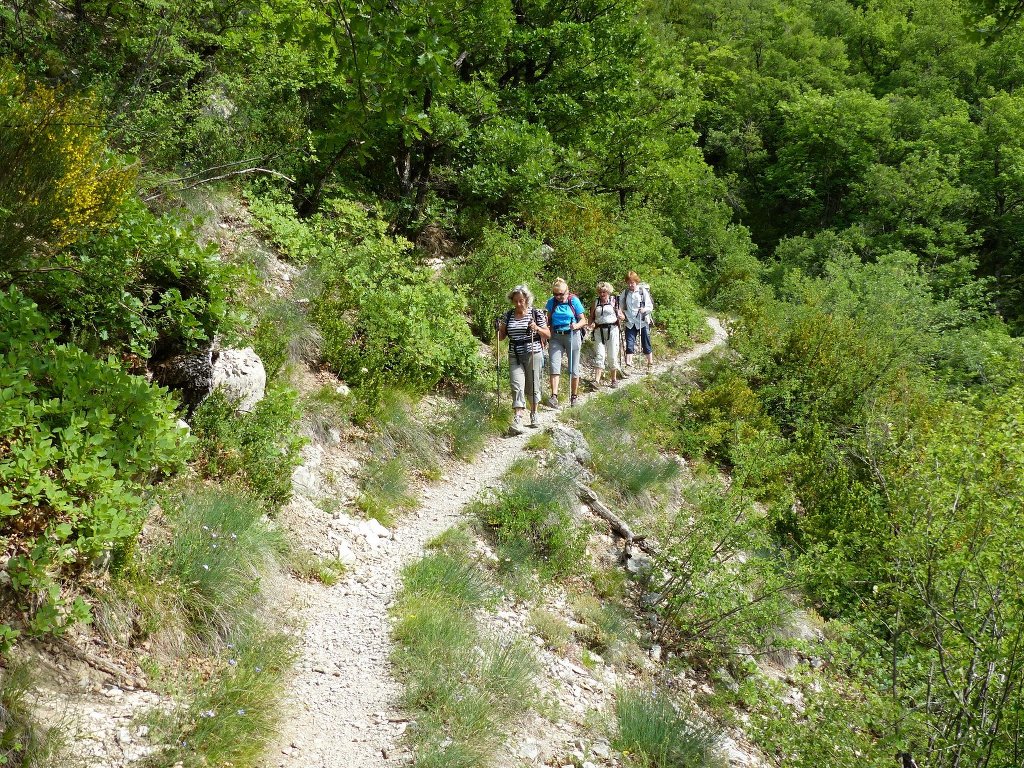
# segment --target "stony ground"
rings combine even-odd
[[[352,561],[346,579],[331,587],[295,581],[290,584],[286,599],[300,614],[305,631],[301,639],[301,656],[285,702],[287,715],[279,742],[274,745],[266,761],[267,768],[369,768],[404,764],[408,757],[402,750],[402,735],[408,723],[398,705],[400,689],[388,662],[391,649],[388,609],[397,593],[401,568],[423,554],[425,543],[461,520],[466,505],[482,491],[495,486],[521,452],[533,429],[523,435],[492,440],[474,462],[454,465],[442,480],[423,491],[419,508],[401,520],[393,531],[337,513],[320,512],[316,505],[300,501],[288,508],[296,518],[294,529],[305,531],[310,540],[301,542],[314,551],[323,551],[325,542],[337,542],[338,554]],[[651,373],[660,373],[674,366],[684,366],[725,341],[726,333],[717,320],[710,320],[714,338],[668,363],[656,365]],[[552,757],[549,750],[539,743],[518,756],[529,763]],[[552,675],[579,675],[575,664],[550,660]],[[541,428],[557,419],[557,411],[540,409]]]

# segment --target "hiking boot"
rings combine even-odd
[[[532,412],[530,416],[529,426],[533,428],[538,428],[539,424],[538,416],[536,412]]]
[[[554,408],[559,408],[559,403],[557,395],[553,394],[549,398],[548,403],[549,407]]]
[[[517,435],[523,434],[522,419],[522,415],[517,412],[514,416],[512,422],[510,426],[510,433]]]
[[[615,389],[618,388],[619,384],[618,380],[612,380],[609,385],[611,389]]]
[[[574,394],[572,394],[570,400],[570,407],[572,407],[576,405],[578,399],[578,395]]]

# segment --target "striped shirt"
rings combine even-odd
[[[531,320],[535,321],[539,327],[546,327],[546,320],[543,314],[535,309],[531,309],[521,318],[516,317],[514,309],[506,314],[506,333],[509,340],[509,353],[518,356],[525,356],[531,353],[541,351],[541,336],[529,328]]]

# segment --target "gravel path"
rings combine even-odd
[[[284,600],[297,608],[303,632],[299,659],[285,699],[286,714],[281,735],[265,759],[266,768],[385,768],[409,763],[401,744],[406,722],[398,704],[401,687],[392,675],[389,659],[391,645],[388,609],[398,589],[402,567],[423,554],[425,543],[461,520],[465,506],[484,489],[495,486],[522,451],[524,444],[536,430],[527,429],[523,436],[493,439],[473,463],[457,465],[441,482],[424,491],[419,509],[401,520],[392,540],[382,539],[377,547],[366,550],[343,582],[330,587],[291,580]],[[713,339],[668,362],[654,365],[655,374],[690,363],[726,341],[726,331],[716,319],[709,318]],[[557,412],[542,408],[539,412],[541,427],[556,420]],[[627,383],[639,380],[636,374]]]

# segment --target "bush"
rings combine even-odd
[[[450,436],[452,455],[464,460],[470,460],[480,452],[489,436],[501,433],[507,426],[511,417],[511,410],[505,401],[498,406],[489,394],[471,390],[461,401],[456,404],[446,424],[446,431]]]
[[[387,225],[356,202],[340,199],[326,200],[324,212],[302,222],[281,202],[255,202],[251,203],[272,237],[293,260],[309,263],[316,289],[309,315],[321,331],[323,360],[348,383],[364,387],[364,399],[372,402],[388,387],[403,386],[422,392],[442,382],[473,382],[480,368],[477,345],[465,321],[466,301],[419,263],[410,241],[387,234]]]
[[[495,336],[495,319],[503,315],[511,306],[506,295],[515,285],[526,283],[540,297],[547,290],[538,279],[544,267],[544,261],[541,240],[510,226],[500,228],[493,226],[484,230],[475,246],[460,265],[455,276],[467,297],[472,330],[479,338],[489,341]]]
[[[222,391],[214,391],[195,412],[192,427],[198,446],[197,466],[206,477],[222,480],[238,478],[248,485],[256,495],[276,508],[287,502],[292,494],[291,473],[301,460],[300,450],[305,441],[297,433],[296,426],[300,417],[296,392],[283,386],[270,385],[264,398],[249,413],[235,414],[235,404]]]
[[[90,102],[44,86],[29,86],[12,65],[0,62],[0,290],[51,268],[76,269],[82,265],[67,261],[58,252],[111,221],[119,203],[130,190],[132,174],[108,158],[98,127],[103,122]]]
[[[136,537],[145,518],[146,494],[159,474],[171,471],[181,460],[182,431],[176,426],[172,400],[141,378],[125,374],[113,359],[100,361],[72,346],[54,344],[36,307],[13,289],[0,295],[0,326],[5,329],[7,346],[0,358],[0,543],[11,556],[6,567],[21,610],[27,614],[32,632],[57,632],[88,613],[81,599],[70,600],[64,593],[59,580]]]

